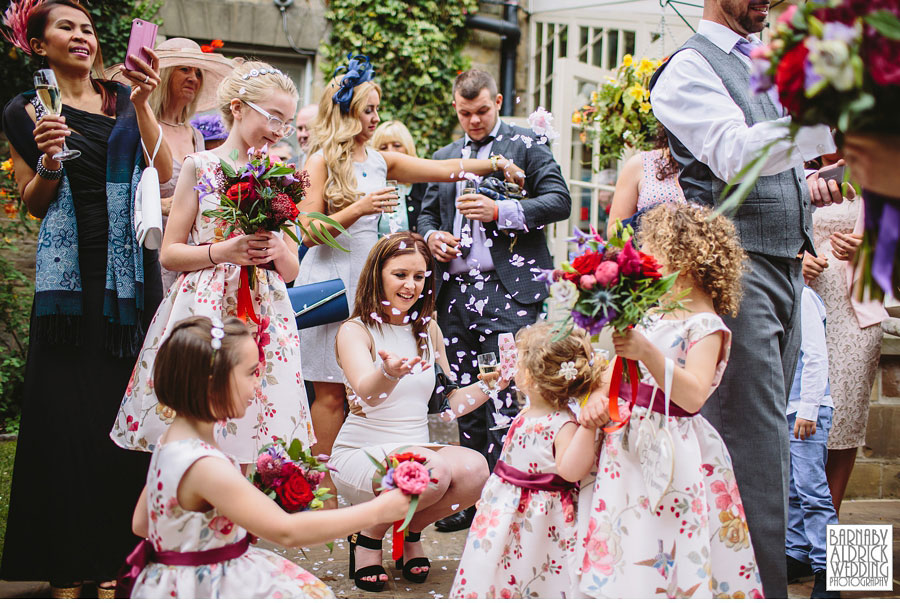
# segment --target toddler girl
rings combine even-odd
[[[731,334],[719,315],[738,312],[742,263],[745,258],[732,223],[721,215],[713,217],[709,209],[693,205],[664,204],[647,212],[642,220],[640,235],[644,250],[656,256],[666,272],[680,272],[673,292],[689,290],[683,310],[666,317],[658,316],[645,328],[639,327],[613,338],[617,355],[639,363],[643,374],[628,424],[605,436],[593,489],[582,489],[578,528],[581,590],[584,595],[603,598],[684,597],[761,597],[762,587],[730,458],[721,436],[698,412],[719,383],[728,359]],[[623,407],[630,405],[631,385],[623,381],[621,389]],[[668,372],[671,380],[668,413],[664,391]]]
[[[299,338],[285,282],[294,280],[299,270],[297,244],[279,232],[239,233],[226,239],[226,224],[202,214],[219,206],[219,196],[214,189],[221,160],[238,169],[247,162],[249,148],[261,149],[290,134],[298,97],[294,83],[280,71],[262,62],[246,62],[236,67],[221,83],[217,92],[219,109],[231,132],[223,144],[212,151],[203,151],[186,157],[176,189],[161,252],[163,267],[181,273],[163,300],[151,324],[110,435],[121,447],[153,452],[157,440],[174,417],[174,410],[159,400],[152,377],[157,351],[177,321],[195,315],[220,318],[237,315],[237,300],[243,266],[255,266],[256,280],[249,297],[260,324],[252,326],[260,346],[261,380],[243,419],[230,418],[216,428],[218,444],[241,463],[251,462],[262,447],[279,437],[288,442],[296,438],[309,447],[314,440],[301,368]],[[273,261],[274,270],[261,267]],[[189,234],[195,244],[188,244]]]
[[[153,451],[146,485],[134,510],[133,531],[146,539],[129,559],[135,580],[131,596],[135,598],[314,598],[334,597],[330,589],[313,575],[271,551],[250,546],[251,533],[287,548],[326,542],[375,524],[404,518],[410,500],[398,490],[391,490],[365,503],[345,509],[288,514],[244,477],[235,461],[217,447],[215,432],[218,420],[242,417],[252,403],[258,384],[258,349],[246,325],[234,317],[223,322],[195,316],[175,324],[157,354],[153,375],[158,398],[177,414]],[[127,581],[120,578],[120,588],[128,589]]]
[[[546,322],[521,329],[517,335],[518,363],[516,375],[516,387],[527,396],[528,404],[513,421],[505,439],[500,459],[482,492],[450,595],[455,598],[569,598],[575,594],[575,500],[578,480],[587,475],[596,462],[596,429],[578,426],[569,407],[570,399],[583,400],[599,383],[602,370],[600,357],[595,361],[586,332],[577,328],[557,342],[557,329]],[[463,405],[466,413],[480,405]]]

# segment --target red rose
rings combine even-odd
[[[399,453],[391,456],[390,459],[395,460],[399,463],[407,461],[415,461],[421,463],[425,463],[427,459],[420,455],[418,455],[412,452],[406,452],[402,453]]]
[[[603,256],[600,252],[589,251],[575,258],[572,262],[572,268],[576,270],[581,275],[592,274],[597,268],[603,260]]]
[[[794,116],[801,116],[806,103],[804,66],[807,60],[808,50],[804,43],[800,43],[784,54],[777,68],[775,76],[775,83],[777,87],[781,104]]]
[[[286,511],[293,512],[299,511],[307,507],[314,500],[314,495],[308,482],[300,470],[296,470],[281,485],[276,488],[276,493],[280,504]]]
[[[866,30],[866,38],[864,42],[864,52],[867,59],[868,68],[875,83],[880,86],[900,86],[900,64],[897,59],[900,55],[900,42],[888,39],[876,32],[870,25]]]
[[[246,210],[251,202],[255,201],[258,197],[254,188],[250,182],[240,182],[231,186],[226,193],[226,197],[231,201],[239,204],[242,211]]]
[[[639,251],[639,253],[641,260],[641,272],[645,277],[649,277],[654,279],[658,279],[662,277],[661,273],[659,272],[660,266],[653,256],[644,253]]]

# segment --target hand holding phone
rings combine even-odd
[[[140,71],[136,63],[132,60],[132,56],[136,56],[148,64],[151,64],[151,58],[144,49],[145,47],[152,49],[155,45],[155,41],[158,28],[156,24],[137,18],[133,20],[124,64],[127,70]]]
[[[818,177],[827,181],[832,180],[836,182],[839,186],[843,182],[845,170],[845,164],[834,164],[823,168],[818,171]]]

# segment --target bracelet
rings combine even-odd
[[[217,263],[212,259],[211,254],[211,249],[214,244],[215,243],[210,243],[208,246],[208,256],[210,261],[213,266],[217,265]]]
[[[391,375],[387,373],[384,363],[382,362],[380,366],[382,374],[389,380],[393,382],[399,382],[401,378],[402,377],[396,377]]]
[[[477,384],[480,389],[486,396],[491,397],[492,391],[487,385],[484,381],[479,380],[478,379]]]
[[[62,164],[58,170],[50,170],[43,166],[43,159],[44,155],[41,155],[37,163],[36,172],[38,176],[48,180],[60,180],[63,174],[63,169]]]

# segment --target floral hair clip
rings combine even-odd
[[[247,80],[253,77],[256,77],[268,74],[284,75],[280,69],[274,68],[269,69],[267,68],[263,68],[259,69],[253,69],[246,73],[241,76],[242,80]]]
[[[339,105],[342,113],[348,114],[353,96],[354,88],[363,83],[372,80],[374,76],[374,70],[367,56],[348,53],[347,57],[348,61],[347,65],[341,65],[335,69],[334,78],[342,71],[347,71],[340,83],[340,88],[332,97],[333,102]]]
[[[563,377],[568,381],[574,380],[577,377],[578,371],[575,367],[575,361],[569,361],[561,363],[560,368],[558,372],[558,376]]]
[[[2,23],[11,31],[9,33],[3,30],[2,34],[5,39],[20,50],[27,55],[32,55],[32,50],[29,44],[26,31],[27,27],[27,22],[31,14],[44,0],[13,0],[3,15]]]
[[[211,339],[210,345],[213,351],[211,356],[210,365],[211,369],[214,365],[217,351],[222,347],[222,339],[225,337],[224,326],[220,318],[216,317],[211,318],[212,327],[210,331]]]

